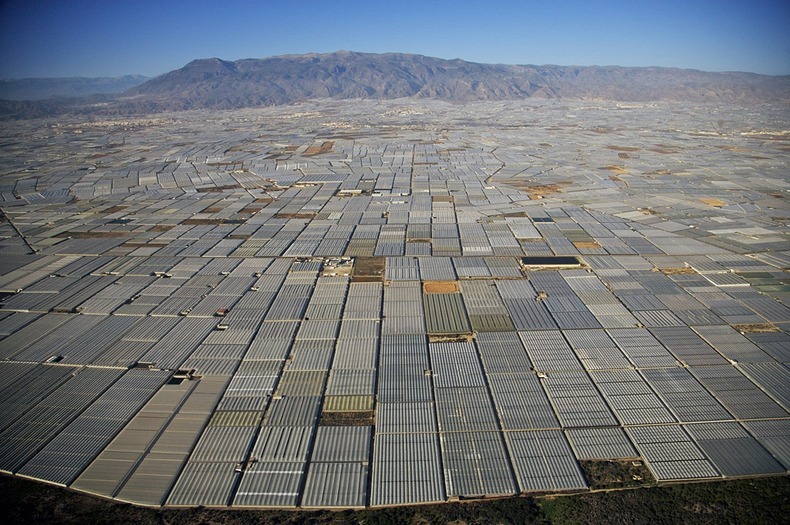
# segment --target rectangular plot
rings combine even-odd
[[[544,387],[563,427],[614,426],[618,424],[607,405],[585,372],[558,372],[549,374],[541,380]]]
[[[376,374],[376,369],[346,369],[335,367],[330,372],[326,390],[326,395],[373,395],[375,392]],[[334,362],[337,364],[337,357]]]
[[[533,374],[520,373],[516,374],[492,374],[488,376],[494,403],[503,430],[519,430],[553,428],[559,428],[559,423],[552,407],[540,384],[539,379]]]
[[[233,500],[233,506],[260,506],[293,507],[297,505],[300,495],[299,490],[306,468],[306,463],[288,463],[258,462],[248,467],[244,472]]]
[[[622,429],[618,428],[592,428],[590,429],[569,429],[565,431],[577,459],[618,459],[639,457],[637,452]]]
[[[532,366],[523,344],[515,332],[487,332],[477,334],[476,342],[484,368],[488,374],[526,372],[530,372]]]
[[[556,491],[582,489],[587,487],[577,462],[562,432],[558,430],[546,430],[533,432],[507,432],[505,435],[508,442],[519,487],[521,492],[542,491]]]
[[[23,474],[57,483],[66,484],[71,483],[139,409],[162,385],[169,376],[169,372],[137,369],[132,369],[127,372],[81,414],[52,439],[43,449],[30,459],[19,472]]]
[[[718,365],[728,363],[725,359],[711,347],[700,337],[688,327],[678,326],[680,327],[664,327],[650,328],[650,331],[662,345],[668,349],[681,363],[685,363],[693,366],[698,365],[702,366],[707,365]]]
[[[434,402],[396,402],[392,403],[378,401],[376,409],[376,434],[397,433],[411,434],[416,433],[437,433],[437,427]]]
[[[430,377],[425,375],[424,370],[417,370],[406,373],[396,372],[389,373],[387,369],[379,369],[380,375],[377,394],[378,398],[378,402],[388,403],[401,402],[429,402],[433,401],[433,397],[431,389]]]
[[[343,462],[319,463],[312,462],[309,468],[305,484],[304,496],[301,503],[303,507],[364,507],[367,503],[367,485],[369,473],[369,466],[365,463],[347,463]]]
[[[721,405],[686,369],[678,368],[670,369],[655,369],[641,371],[646,380],[666,403],[670,410],[683,422],[719,420],[725,420],[733,417]]]
[[[560,331],[536,331],[526,332],[522,331],[518,333],[536,370],[542,372],[569,370],[581,370],[582,366],[575,354],[565,340]]]
[[[720,353],[730,360],[746,363],[768,363],[773,362],[773,359],[756,345],[730,326],[698,326],[693,329],[713,347]]]
[[[738,365],[743,373],[762,388],[786,408],[790,407],[790,370],[784,364],[776,363],[757,363],[751,364],[747,363]]]
[[[469,387],[465,388],[440,388],[435,389],[436,403],[436,408],[440,431],[444,432],[453,431],[494,430],[498,429],[496,413],[488,394],[488,390],[484,387]]]
[[[318,426],[311,458],[311,462],[368,462],[370,454],[373,428],[369,426]]]
[[[786,469],[790,469],[790,442],[787,438],[790,433],[790,420],[757,421],[742,423],[771,454],[780,461]]]
[[[750,419],[754,418],[787,417],[787,412],[739,371],[733,366],[717,366],[715,367],[695,367],[691,369],[694,376],[734,415],[738,418]]]
[[[166,454],[149,454],[135,471],[133,476],[116,495],[117,499],[139,504],[158,506],[164,504],[164,499],[170,490],[175,479],[186,459],[186,455]]]
[[[516,330],[551,330],[557,328],[557,324],[543,303],[536,301],[531,298],[505,298],[503,300]]]
[[[661,427],[629,427],[626,431],[649,466],[658,480],[668,480],[691,479],[717,477],[719,473],[688,435],[681,426],[663,426]]]
[[[299,427],[303,426],[307,427],[314,426],[318,420],[321,403],[321,397],[288,397],[276,398],[272,400],[264,418],[262,425],[270,427],[276,426]]]
[[[440,466],[440,456],[438,438],[435,434],[383,434],[377,435],[374,445],[374,461],[372,469],[370,506],[439,502],[446,499],[442,472]]]
[[[636,328],[627,328],[625,329],[611,329],[607,331],[617,345],[628,358],[632,362],[639,368],[651,368],[660,366],[665,367],[673,367],[677,365],[675,357],[647,330]]]
[[[256,430],[254,426],[209,426],[203,433],[194,451],[190,457],[190,462],[239,462],[245,459]]]
[[[456,293],[451,293],[447,294],[427,294],[423,295],[423,300],[425,315],[426,329],[429,334],[452,334],[467,333],[471,330],[461,295]]]
[[[261,461],[276,462],[303,462],[307,460],[309,449],[313,434],[313,426],[287,426],[273,427],[267,426],[261,428],[252,450],[251,456]]]
[[[496,288],[495,281],[485,280],[466,280],[461,282],[462,295],[468,312],[474,315],[497,314],[502,314],[506,312],[505,306]]]
[[[429,350],[433,367],[432,374],[435,388],[466,387],[485,387],[485,380],[477,352],[472,342],[449,342],[447,343],[429,343]]]
[[[412,315],[410,316],[396,317],[390,316],[383,318],[381,325],[381,331],[382,335],[395,335],[422,334],[426,333],[425,321],[425,317],[421,315]],[[414,311],[413,305],[410,310]],[[419,307],[417,311],[422,310]]]
[[[508,458],[500,432],[453,432],[440,434],[446,488],[448,496],[477,496],[499,494],[514,494],[516,490]]]
[[[686,426],[687,430],[724,476],[761,475],[786,472],[784,468],[771,455],[768,451],[764,448],[737,423],[712,423]]]
[[[199,505],[214,506],[226,506],[229,502],[233,484],[237,476],[234,463],[187,463],[167,500],[167,504],[171,506],[195,506]]]
[[[450,257],[420,257],[419,260],[420,275],[423,280],[444,281],[451,281],[456,279],[456,274]]]
[[[500,314],[474,314],[469,316],[470,321],[472,328],[475,332],[492,332],[511,331],[515,330],[514,324],[507,313],[502,313]]]

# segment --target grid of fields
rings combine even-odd
[[[790,470],[790,207],[789,116],[786,108],[735,108],[503,102],[457,106],[427,101],[324,101],[296,106],[222,113],[181,113],[138,119],[6,122],[0,130],[0,470],[115,499],[154,506],[315,507],[384,506],[525,493],[589,490],[582,462],[611,460],[643,462],[658,482],[782,474]]]

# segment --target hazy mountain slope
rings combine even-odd
[[[78,77],[64,78],[40,78],[8,79],[0,80],[0,99],[20,101],[25,100],[39,100],[57,97],[73,97],[96,94],[116,94],[143,83],[150,78],[139,75],[127,75],[116,78],[105,77],[93,78]]]
[[[492,65],[403,54],[371,54],[348,52],[327,54],[292,55],[255,60],[251,59],[228,62],[217,59],[198,60],[127,91],[124,95],[140,97],[172,109],[195,108],[228,108],[288,103],[313,98],[376,98],[429,97],[458,102],[535,97],[601,99],[632,101],[676,100],[681,101],[763,102],[790,100],[790,77],[775,77],[743,73],[714,73],[666,68],[582,67]]]
[[[657,101],[744,103],[790,102],[790,76],[770,76],[745,73],[715,73],[668,68],[651,68],[501,65],[484,64],[398,53],[372,54],[342,51],[327,54],[288,55],[261,59],[247,59],[230,62],[215,58],[195,60],[183,67],[130,88],[120,95],[94,95],[84,98],[50,99],[34,102],[0,101],[0,118],[24,118],[72,113],[133,114],[192,109],[227,109],[285,104],[320,98],[350,99],[359,98],[389,99],[407,97],[440,99],[453,102],[534,98],[561,98],[644,102]]]

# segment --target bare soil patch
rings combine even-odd
[[[609,165],[610,166],[606,166],[599,168],[601,170],[610,171],[614,172],[618,174],[627,174],[628,170],[621,166]]]
[[[635,147],[630,147],[613,145],[610,145],[606,146],[606,150],[607,149],[615,151],[624,152],[634,152],[639,151],[639,148]]]
[[[321,146],[314,146],[308,147],[303,156],[314,156],[324,154],[332,151],[335,143],[334,141],[324,141]]]
[[[716,198],[704,197],[705,198],[700,198],[699,201],[710,206],[715,207],[723,207],[727,205],[727,203],[721,200]]]
[[[355,258],[352,273],[352,282],[382,282],[384,275],[386,260],[384,257],[371,257],[361,256]]]
[[[780,332],[779,328],[774,325],[770,323],[756,323],[752,324],[738,324],[732,325],[732,327],[742,333],[763,333]]]
[[[374,424],[375,416],[375,411],[369,411],[335,412],[323,412],[319,424],[322,426],[368,426]]]
[[[658,271],[666,275],[692,275],[697,273],[693,268],[687,267],[679,267],[675,268],[663,268]]]
[[[438,294],[455,293],[459,291],[458,281],[427,281],[423,283],[423,291],[427,294]]]
[[[601,245],[596,241],[580,241],[576,242],[572,242],[574,246],[579,249],[594,249],[601,248]]]
[[[474,337],[472,333],[462,333],[458,334],[429,334],[428,337],[430,343],[458,342],[471,342]]]
[[[655,479],[642,461],[624,460],[581,460],[580,464],[591,489],[603,489],[635,487],[655,484]]]

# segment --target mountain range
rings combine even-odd
[[[99,95],[33,102],[0,102],[0,115],[11,117],[40,116],[62,112],[118,114],[131,114],[194,109],[229,109],[287,104],[318,98],[351,99],[432,98],[455,102],[536,98],[644,102],[657,101],[747,103],[790,102],[790,76],[771,76],[738,72],[716,73],[671,68],[598,66],[552,66],[486,64],[397,53],[374,54],[340,51],[326,54],[287,55],[260,59],[245,59],[231,62],[215,58],[195,60],[181,68],[133,86],[119,94]]]

